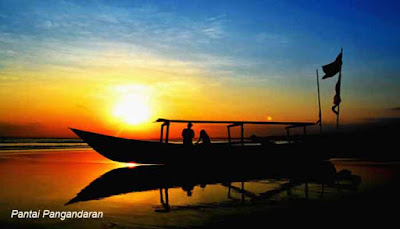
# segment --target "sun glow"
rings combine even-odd
[[[131,162],[126,164],[128,168],[134,168],[140,165],[134,162]]]
[[[148,96],[137,92],[135,93],[130,93],[123,95],[115,105],[113,109],[113,115],[118,119],[128,124],[133,125],[144,123],[150,119],[150,109]]]

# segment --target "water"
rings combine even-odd
[[[65,139],[53,138],[0,138],[0,153],[13,152],[17,152],[17,153],[21,150],[27,151],[28,150],[35,150],[58,149],[63,149],[61,150],[70,149],[77,149],[88,148],[87,144],[82,141],[83,140],[78,139],[68,138]]]
[[[133,192],[123,192],[138,187],[131,184],[135,178],[142,182],[152,176],[145,174],[138,178],[134,175],[140,171],[153,171],[143,167],[135,168],[131,165],[113,162],[106,159],[80,142],[60,142],[62,143],[29,141],[25,144],[47,144],[45,148],[38,149],[20,148],[9,149],[0,151],[0,225],[5,227],[72,228],[162,228],[169,227],[178,228],[219,226],[231,221],[233,225],[239,222],[251,223],[255,220],[270,221],[276,220],[277,216],[291,218],[309,209],[324,209],[339,203],[343,206],[352,206],[354,199],[370,200],[370,196],[377,197],[375,190],[385,190],[381,193],[392,193],[387,187],[398,182],[400,177],[400,164],[396,162],[374,162],[355,159],[336,159],[330,160],[337,172],[348,170],[347,175],[360,179],[362,183],[357,183],[357,179],[342,180],[330,186],[311,181],[307,183],[299,182],[289,187],[290,179],[284,177],[274,178],[250,179],[243,183],[234,179],[231,183],[212,183],[200,185],[195,183],[190,187],[168,187],[168,206],[166,206],[165,190],[155,189]],[[104,211],[104,219],[10,219],[12,209],[25,210],[80,211]],[[105,190],[111,191],[122,190],[122,193],[95,200],[83,201],[65,206],[67,202],[74,198],[87,186],[94,187],[92,182],[102,176],[101,183],[93,189],[96,195]],[[240,173],[240,165],[237,171],[230,170],[233,178]],[[127,175],[115,175],[115,171],[127,172]],[[155,173],[154,180],[164,175]],[[211,178],[220,176],[218,171]],[[1,144],[15,144],[9,141]],[[103,178],[108,174],[109,180]],[[205,165],[203,170],[209,169]],[[179,179],[179,172],[175,178]],[[51,149],[55,144],[57,148]],[[188,171],[182,171],[183,175]]]

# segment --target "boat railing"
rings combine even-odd
[[[160,143],[168,143],[169,139],[169,128],[171,123],[190,123],[213,124],[227,124],[228,140],[229,144],[232,145],[231,128],[234,127],[240,127],[240,144],[244,147],[244,125],[278,125],[285,126],[286,131],[289,144],[293,142],[292,141],[290,133],[290,129],[297,128],[303,128],[303,134],[306,135],[306,127],[315,125],[315,122],[273,122],[267,121],[269,122],[263,121],[220,121],[198,120],[175,120],[159,118],[154,122],[161,122]],[[164,128],[166,129],[164,138]]]

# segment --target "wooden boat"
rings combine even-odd
[[[144,164],[194,164],[201,165],[213,163],[253,163],[270,164],[283,163],[288,164],[292,162],[314,162],[327,160],[331,158],[331,153],[318,151],[318,144],[307,142],[287,144],[255,143],[245,143],[243,139],[243,124],[281,124],[290,125],[289,128],[296,126],[305,127],[314,123],[303,123],[249,122],[211,121],[196,121],[159,119],[158,122],[163,122],[161,133],[161,142],[144,141],[114,137],[86,131],[70,129],[96,151],[105,157],[111,160],[121,162],[132,162]],[[229,128],[235,126],[241,126],[242,130],[242,137],[240,144],[226,143],[214,143],[206,145],[201,144],[188,147],[181,144],[168,143],[168,134],[169,124],[173,122],[212,123],[233,123],[228,128],[229,142],[231,142]],[[163,127],[167,125],[166,138],[163,143]]]
[[[168,161],[168,158],[173,158],[179,156],[183,149],[183,145],[177,144],[155,142],[138,140],[121,138],[104,135],[100,134],[71,128],[71,130],[96,151],[108,159],[119,162],[132,162],[146,164],[162,164]]]

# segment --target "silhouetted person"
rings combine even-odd
[[[194,131],[190,128],[193,126],[191,122],[189,122],[187,126],[187,128],[182,131],[183,143],[186,146],[192,146],[192,141],[194,137]]]
[[[205,145],[210,144],[210,138],[206,132],[205,130],[201,130],[200,132],[200,136],[197,142],[195,143],[198,144],[201,140],[203,145],[204,143]]]

